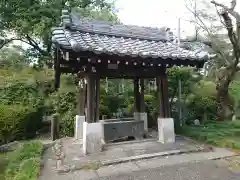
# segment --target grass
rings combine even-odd
[[[7,166],[7,158],[6,153],[0,153],[0,180],[4,180],[5,178],[5,170]]]
[[[224,122],[216,122],[210,121],[200,126],[186,126],[182,128],[182,134],[197,140],[202,141],[208,144],[210,144],[221,147],[225,147],[240,150],[240,121],[236,121],[232,122],[228,121]]]
[[[38,142],[27,142],[29,143],[24,143],[22,146],[15,150],[15,151],[0,155],[0,162],[4,162],[5,163],[0,163],[0,180],[37,180],[38,177],[40,172],[40,161],[43,148],[42,144]]]

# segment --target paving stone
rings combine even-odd
[[[95,179],[93,178],[98,179],[98,177],[95,171],[87,170],[82,170],[78,171],[74,171],[72,174],[73,180],[82,180]]]
[[[109,176],[113,174],[117,175],[115,174],[128,173],[126,172],[130,173],[134,171],[140,170],[139,169],[139,168],[135,163],[129,162],[130,163],[125,163],[114,165],[103,167],[102,167],[98,170],[97,171],[97,172],[99,176],[100,177]]]
[[[101,177],[100,180],[239,180],[240,176],[237,175],[229,171],[228,169],[224,168],[220,168],[216,166],[215,161],[212,161],[208,160],[210,161],[206,161],[199,163],[190,163],[174,165],[157,168],[152,169],[152,168],[145,170],[141,170],[130,173],[132,174],[127,174],[115,175],[107,177]],[[97,179],[91,179],[94,180],[99,180]]]

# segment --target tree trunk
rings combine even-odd
[[[229,89],[229,83],[228,83],[224,80],[219,80],[217,83],[216,87],[217,93],[217,117],[218,115],[217,121],[223,121],[225,120],[232,119],[233,113],[234,115],[234,111],[233,102],[231,100],[228,89]]]

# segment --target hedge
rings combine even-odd
[[[42,123],[42,108],[19,105],[2,105],[4,104],[0,105],[0,144],[5,143],[7,143],[14,140],[19,140],[31,138],[35,136],[37,130],[41,127]]]

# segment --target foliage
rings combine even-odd
[[[17,71],[21,70],[29,64],[29,63],[26,57],[25,56],[24,50],[22,48],[14,46],[15,47],[7,47],[0,49],[0,67],[2,68],[9,69]]]
[[[236,80],[232,82],[230,86],[230,93],[232,96],[234,100],[235,106],[236,107],[238,107],[240,104],[240,81]]]
[[[0,143],[7,143],[14,140],[26,139],[31,138],[35,136],[36,132],[41,126],[42,117],[42,113],[41,109],[35,107],[35,108],[31,106],[15,105],[0,105]]]
[[[233,0],[230,7],[212,0],[211,5],[216,8],[217,12],[216,14],[219,16],[218,21],[219,27],[216,31],[211,27],[207,26],[204,21],[205,19],[215,21],[215,22],[210,24],[216,24],[216,19],[208,12],[203,14],[205,15],[204,17],[202,13],[196,13],[196,11],[192,11],[188,6],[188,8],[194,15],[197,20],[196,24],[198,24],[207,34],[211,42],[211,46],[212,50],[216,55],[213,61],[209,65],[211,69],[215,69],[215,80],[217,93],[216,97],[217,103],[217,110],[218,120],[221,121],[231,118],[234,114],[234,104],[230,96],[229,92],[229,88],[231,83],[239,71],[240,52],[240,48],[239,44],[240,34],[238,33],[240,28],[239,24],[240,18],[240,13],[236,11],[236,7],[237,1]],[[224,32],[224,34],[221,33]]]
[[[6,155],[6,153],[0,153],[0,179],[3,180],[5,179],[5,170],[8,163]]]
[[[170,102],[171,115],[176,121],[175,125],[176,124],[179,124],[181,120],[179,119],[178,114],[178,107],[180,104],[183,110],[184,108],[186,99],[192,91],[194,84],[198,83],[201,78],[202,78],[200,74],[193,68],[183,67],[185,68],[172,67],[174,68],[170,68],[168,72],[168,83],[169,83],[168,87]],[[181,98],[180,100],[181,104],[178,103],[179,98],[178,93],[179,95],[179,80],[181,83]]]
[[[5,171],[5,180],[13,180],[11,179],[22,180],[26,179],[29,180],[37,180],[40,172],[40,160],[42,153],[43,149],[43,145],[41,143],[37,142],[28,142],[30,143],[25,143],[18,149],[13,152],[11,152],[7,154],[7,158],[8,164]]]
[[[95,18],[103,17],[103,19],[116,20],[117,20],[117,17],[113,11],[113,3],[109,3],[109,1],[101,0],[55,0],[46,1],[38,0],[33,1],[29,0],[22,1],[16,0],[9,1],[1,0],[0,3],[0,20],[1,28],[0,32],[4,38],[0,44],[0,48],[11,42],[13,40],[19,40],[29,45],[30,47],[28,54],[33,56],[41,60],[48,61],[45,63],[50,63],[51,39],[51,28],[60,25],[61,9],[70,9],[69,7],[73,8],[79,12],[83,15],[89,15]],[[14,36],[13,38],[9,38],[7,32],[13,32]],[[38,61],[42,64],[44,62]]]
[[[20,82],[16,82],[12,84],[9,84],[0,90],[2,104],[22,104],[26,105],[27,104],[31,104],[34,106],[40,104],[43,100],[43,95],[40,88],[39,90],[37,84],[28,84]]]
[[[59,113],[60,117],[60,131],[61,135],[66,136],[73,136],[74,132],[74,119],[77,113],[76,111],[77,103],[77,91],[75,83],[75,79],[71,76],[67,75],[65,75],[61,77],[61,85],[58,91],[53,93],[49,96],[49,111],[55,112]]]
[[[189,111],[191,111],[191,116],[186,118],[190,118],[192,120],[196,119],[205,120],[212,119],[216,117],[216,107],[217,109],[216,94],[215,85],[214,83],[210,81],[205,81],[203,80],[201,81],[193,87],[192,92],[188,97],[186,103]]]
[[[178,87],[178,81],[181,80],[182,82],[182,96],[183,98],[187,96],[190,92],[193,84],[197,82],[198,82],[201,77],[193,68],[183,67],[184,68],[173,67],[168,70],[168,77],[169,91],[169,95],[171,98],[171,99],[175,97],[177,94],[179,88]]]
[[[240,128],[239,130],[240,125],[240,121],[236,120],[238,121],[229,121],[218,123],[220,122],[210,121],[206,121],[203,125],[199,126],[187,126],[183,127],[182,132],[185,135],[201,141],[207,142],[207,143],[215,145],[222,147],[226,147],[236,149],[240,149]]]
[[[76,114],[77,114],[75,109],[70,109],[63,114],[62,115],[60,121],[60,134],[65,137],[65,136],[72,137],[74,136],[74,132],[75,124],[74,126],[75,118]]]
[[[1,102],[0,109],[1,113],[0,118],[0,134],[1,138],[0,139],[1,143],[6,142],[17,139],[25,139],[33,137],[38,129],[41,125],[42,116],[45,110],[44,102],[49,93],[53,91],[53,84],[52,71],[47,70],[39,71],[35,70],[32,68],[24,68],[23,70],[16,72],[12,72],[10,69],[6,70],[1,69],[0,72],[1,79],[0,86],[0,98]]]

